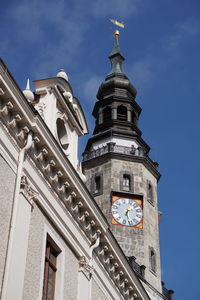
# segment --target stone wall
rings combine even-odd
[[[157,191],[157,180],[147,168],[141,163],[131,161],[127,161],[124,159],[116,159],[112,158],[104,161],[96,161],[94,167],[85,166],[84,170],[87,180],[88,189],[92,191],[92,178],[96,173],[101,172],[103,173],[103,191],[101,195],[94,196],[97,203],[104,213],[110,225],[112,231],[126,256],[135,256],[138,264],[146,266],[145,273],[145,279],[149,282],[159,291],[161,291],[160,266],[160,252],[159,243],[158,220]],[[122,192],[120,183],[122,174],[126,172],[129,173],[133,179],[132,189],[130,194],[141,195],[143,199],[143,229],[124,226],[111,225],[111,192]],[[156,257],[156,272],[151,271],[150,256],[150,249],[154,250]],[[149,200],[147,196],[148,182],[150,182],[152,186],[152,201]],[[127,196],[130,195],[127,191]]]

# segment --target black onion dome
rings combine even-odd
[[[137,92],[136,88],[134,87],[128,78],[125,74],[122,69],[122,64],[125,59],[121,53],[118,37],[120,33],[116,32],[115,37],[114,46],[109,58],[111,62],[111,72],[106,76],[105,80],[100,86],[97,95],[98,100],[102,100],[108,97],[109,97],[109,91],[111,95],[112,94],[120,90],[128,91],[127,92],[127,93],[120,92],[125,95],[129,97],[127,98],[131,98],[135,99]]]

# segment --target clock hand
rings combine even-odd
[[[125,216],[127,216],[129,224],[131,221],[132,221],[130,215],[130,211],[133,210],[133,207],[130,207],[126,209],[125,212]]]
[[[128,220],[129,224],[131,220],[129,213],[129,210],[127,210],[127,215],[126,213]]]
[[[133,210],[133,208],[131,207],[127,208],[125,211],[125,215],[127,215],[129,211]]]

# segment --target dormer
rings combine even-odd
[[[63,151],[66,155],[74,167],[80,174],[82,178],[82,174],[78,159],[78,137],[87,134],[88,130],[85,117],[82,109],[78,99],[74,97],[72,88],[68,81],[68,78],[64,70],[60,70],[56,77],[43,79],[34,81],[35,89],[35,98],[33,102],[32,102],[35,108],[39,113],[47,125],[59,144]]]

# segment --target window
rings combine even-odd
[[[133,175],[131,174],[127,171],[124,171],[120,172],[120,190],[123,191],[133,191]]]
[[[153,189],[152,185],[150,181],[147,181],[147,199],[152,205],[153,203]]]
[[[153,248],[151,247],[149,247],[149,252],[150,266],[150,270],[154,273],[156,273],[156,266],[157,268],[156,263],[156,254]]]
[[[95,179],[95,188],[94,192],[97,193],[100,191],[101,184],[101,180],[100,176],[96,176]]]
[[[93,194],[94,195],[96,196],[102,194],[103,190],[103,173],[101,172],[96,173],[92,178],[91,183],[91,190]]]
[[[130,175],[126,174],[123,175],[122,185],[122,189],[128,191],[130,191],[131,187],[131,180]]]
[[[68,148],[69,144],[67,132],[66,130],[64,121],[62,119],[58,118],[56,122],[57,126],[57,133],[59,141],[64,150],[66,150]]]
[[[43,288],[43,295],[42,300],[52,300],[54,299],[55,287],[56,278],[57,266],[57,257],[60,252],[60,251],[56,245],[50,237],[47,238],[45,257],[44,275]]]
[[[127,121],[127,108],[125,106],[121,105],[119,107],[118,105],[117,112],[117,120],[126,121]]]
[[[111,108],[110,107],[106,107],[103,111],[103,122],[110,121],[111,119]]]

